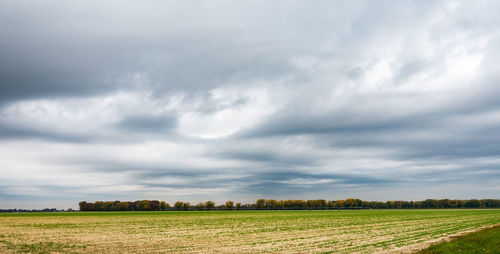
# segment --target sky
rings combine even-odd
[[[421,200],[429,198],[500,198],[500,1],[494,1],[218,1],[51,1],[0,0],[0,208],[76,208],[79,201],[158,199],[172,203],[181,200],[193,203],[210,200],[220,204],[227,200],[248,203],[259,199],[306,199]]]

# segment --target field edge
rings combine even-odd
[[[411,254],[416,253],[437,244],[448,241],[451,241],[459,237],[477,232],[483,230],[496,227],[500,227],[500,223],[495,223],[497,224],[493,224],[481,227],[460,232],[447,236],[436,239],[434,239],[420,243],[415,244],[401,247],[389,250],[380,251],[375,254],[389,253],[387,254]]]

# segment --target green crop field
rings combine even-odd
[[[457,253],[480,254],[487,254],[500,253],[500,226],[495,227],[482,230],[459,237],[455,238],[450,241],[445,241],[439,244],[431,246],[431,247],[420,252],[417,254],[453,254]]]
[[[339,211],[214,211],[192,212],[89,212],[0,214],[0,253],[22,252],[41,253],[61,252],[68,253],[98,252],[111,253],[180,252],[221,252],[225,253],[274,252],[330,252],[341,253],[362,252],[369,253],[393,250],[406,251],[427,241],[485,226],[500,223],[500,210],[373,210]]]

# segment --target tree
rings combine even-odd
[[[344,201],[344,207],[353,207],[351,208],[358,207],[362,207],[362,201],[360,199],[356,199],[350,198]]]
[[[330,208],[334,208],[335,206],[335,202],[331,200],[330,199],[327,203],[327,207]]]
[[[160,204],[160,210],[165,211],[169,209],[170,207],[170,205],[164,201],[161,201]]]
[[[196,209],[199,210],[204,210],[205,208],[205,204],[204,206],[203,202],[199,202],[196,206]]]
[[[429,199],[422,201],[405,201],[397,200],[383,202],[377,201],[363,201],[359,199],[350,198],[345,200],[331,201],[326,201],[321,199],[304,201],[305,200],[283,200],[277,201],[273,199],[268,200],[262,199],[257,200],[255,204],[246,204],[236,203],[236,207],[233,201],[228,201],[223,205],[216,207],[214,201],[208,201],[204,203],[200,202],[195,207],[191,207],[189,202],[185,202],[179,201],[174,204],[175,210],[187,210],[194,209],[198,210],[229,209],[262,209],[322,209],[326,207],[331,208],[369,208],[382,209],[389,208],[393,209],[424,208],[460,208],[464,207],[471,208],[500,208],[500,200],[496,199],[475,199],[467,200]],[[81,211],[156,211],[160,210],[164,211],[169,209],[170,205],[164,201],[150,200],[138,200],[134,202],[126,201],[95,201],[94,203],[85,201],[79,202],[79,207]]]
[[[490,199],[483,199],[485,200],[481,200],[481,204],[482,203],[484,207],[489,208],[500,208],[500,200]]]
[[[396,205],[395,201],[391,200],[392,201],[386,201],[386,204],[388,208],[397,208]],[[346,201],[346,205],[348,204]],[[350,207],[349,205],[348,207]]]
[[[339,200],[335,202],[335,206],[338,208],[343,208],[344,206],[344,200]]]
[[[180,210],[184,207],[184,202],[180,201],[178,201],[174,203],[174,205],[175,209],[179,211]]]
[[[471,208],[479,208],[480,206],[480,201],[476,199],[473,199],[465,201],[464,207]]]
[[[257,209],[263,209],[266,205],[266,200],[262,199],[258,199],[256,202],[256,204],[255,204]]]
[[[285,208],[285,202],[283,200],[279,200],[281,201],[278,201],[277,206],[277,208],[282,210],[283,209]]]
[[[113,202],[111,201],[105,201],[102,208],[103,211],[112,211],[113,209]]]
[[[206,206],[204,207],[208,210],[211,210],[215,208],[215,202],[211,201],[206,201],[204,205]]]
[[[437,200],[433,199],[426,199],[426,200],[422,202],[422,207],[425,208],[439,208],[439,205]]]
[[[277,209],[278,207],[278,202],[276,200],[272,199],[268,200],[266,202],[266,207],[269,209]]]
[[[118,210],[123,211],[131,210],[131,209],[129,205],[130,202],[119,202],[118,207],[119,207]]]
[[[318,199],[320,200],[317,200],[318,204],[318,207],[321,208],[325,208],[327,205],[327,201],[322,199]]]
[[[153,201],[149,201],[149,207],[148,207],[150,211],[156,211],[160,210],[160,202],[157,200],[151,200]]]
[[[442,208],[450,208],[452,207],[451,200],[447,199],[442,199],[438,200],[439,207]]]
[[[308,210],[309,209],[314,208],[316,205],[316,201],[314,200],[307,200],[306,202]]]
[[[112,210],[115,211],[119,211],[120,209],[120,203],[122,202],[118,201],[114,201],[112,205]]]
[[[452,208],[459,208],[463,207],[463,203],[462,200],[451,200],[450,203]]]
[[[137,210],[141,211],[145,211],[150,210],[150,201],[146,200],[142,200],[140,201],[135,201],[136,207]]]
[[[301,209],[307,208],[306,207],[306,201],[302,200],[296,200],[295,203],[296,208]]]
[[[95,211],[103,211],[104,206],[104,202],[102,201],[97,201],[94,203]]]
[[[95,210],[94,203],[89,203],[85,201],[83,201],[79,203],[79,207],[81,211],[93,211]]]

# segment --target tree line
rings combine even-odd
[[[128,201],[101,201],[89,202],[83,201],[79,203],[80,211],[181,211],[192,210],[196,211],[211,210],[309,210],[332,209],[428,209],[432,208],[436,209],[441,208],[500,208],[500,200],[496,199],[474,199],[466,200],[434,199],[427,199],[423,201],[365,201],[358,199],[350,198],[343,200],[325,200],[321,199],[315,200],[289,200],[259,199],[254,204],[244,204],[228,201],[223,205],[217,205],[212,201],[201,202],[193,205],[188,202],[178,201],[171,205],[163,201],[153,200],[139,200],[134,202]]]

